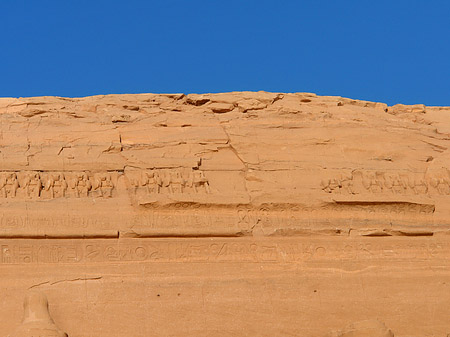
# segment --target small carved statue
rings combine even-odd
[[[59,329],[54,322],[50,315],[48,307],[48,301],[46,297],[43,293],[33,291],[28,294],[24,302],[24,316],[21,324],[9,337],[33,337],[37,336],[42,337],[68,337],[68,335]]]

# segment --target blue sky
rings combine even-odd
[[[335,95],[389,103],[450,105],[450,1],[384,0],[320,1],[211,0],[207,1],[187,0],[126,1],[80,0],[37,1],[1,0],[0,5],[0,96],[39,96],[43,95],[76,96],[116,93],[172,93],[176,92],[191,93],[256,90],[280,92],[312,92],[322,95]]]

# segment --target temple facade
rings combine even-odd
[[[167,94],[113,95],[78,98],[46,97],[20,98],[0,98],[0,312],[0,335],[15,337],[61,337],[235,336],[362,336],[446,336],[450,331],[450,244],[450,108],[386,104],[304,93],[235,92],[215,94]]]

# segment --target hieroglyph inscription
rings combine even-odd
[[[5,198],[10,199],[14,198],[37,199],[51,199],[69,197],[102,197],[107,198],[112,197],[119,172],[113,172],[92,173],[88,172],[52,172],[30,171],[4,171],[0,173],[0,198]]]
[[[376,214],[382,219],[401,218],[409,214],[414,214],[416,221],[430,220],[429,216],[433,214],[433,206],[407,203],[395,203],[397,204],[373,205],[347,205],[333,204],[319,209],[303,208],[294,206],[289,209],[276,209],[264,208],[256,209],[250,208],[222,209],[218,215],[213,209],[202,208],[198,209],[154,210],[135,216],[131,219],[131,225],[154,229],[163,228],[212,228],[216,227],[229,228],[250,229],[257,225],[263,228],[294,228],[301,225],[314,225],[323,222],[323,219],[338,218],[345,218],[350,211],[353,218],[365,218]]]
[[[39,242],[27,240],[8,240],[0,241],[0,264],[4,265],[13,264],[50,264],[61,263],[65,264],[143,261],[154,262],[284,262],[326,261],[385,260],[402,260],[409,261],[413,258],[424,260],[445,257],[448,252],[448,242],[426,238],[418,238],[413,241],[407,238],[373,238],[346,240],[339,238],[323,240],[319,239],[287,239],[256,240],[248,238],[224,239],[132,239],[120,242],[109,240],[76,241],[56,240],[49,242]]]
[[[110,228],[112,222],[114,224],[114,218],[102,216],[101,217],[87,216],[72,216],[68,217],[54,216],[38,216],[16,215],[12,214],[10,215],[2,213],[4,214],[0,214],[0,229],[11,229],[42,228],[48,229],[65,228],[79,229],[94,228],[101,229]]]
[[[333,221],[335,227],[337,219],[343,219],[345,224],[349,212],[354,219],[359,218],[366,219],[370,216],[376,215],[378,219],[392,220],[404,218],[414,213],[415,222],[428,225],[433,221],[433,205],[428,205],[409,203],[395,203],[359,205],[333,203],[320,208],[310,208],[288,205],[284,208],[277,208],[263,207],[259,208],[243,207],[224,208],[206,207],[190,207],[188,203],[173,204],[170,209],[152,209],[142,213],[120,218],[112,214],[66,215],[46,213],[32,214],[18,214],[13,211],[4,210],[0,214],[0,233],[25,233],[30,230],[34,233],[45,233],[50,230],[63,229],[79,230],[84,229],[115,229],[120,228],[176,230],[181,232],[186,229],[229,229],[250,230],[256,226],[263,228],[294,228],[305,225],[309,228]]]
[[[211,193],[209,181],[204,172],[197,169],[186,170],[180,169],[151,169],[147,170],[126,170],[125,175],[133,189],[135,194],[140,195],[165,194],[188,194]]]
[[[353,194],[365,194],[369,193],[374,194],[411,195],[450,195],[450,170],[445,170],[439,173],[432,174],[418,173],[401,173],[378,171],[365,171],[359,170],[348,174],[344,174],[328,179],[322,180],[321,185],[322,190],[328,193]]]

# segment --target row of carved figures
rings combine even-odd
[[[369,192],[376,194],[380,193],[403,194],[433,194],[450,195],[450,175],[446,172],[431,175],[419,174],[412,175],[399,173],[375,172],[367,172],[357,171],[348,175],[342,174],[338,177],[322,180],[321,185],[322,190],[328,193],[360,194]]]
[[[43,172],[33,171],[31,172],[0,172],[0,198],[14,198],[19,195],[33,199],[40,198],[52,199],[63,197],[70,195],[78,197],[96,196],[105,197],[111,197],[114,186],[110,173],[98,173],[90,174],[86,172]]]
[[[34,199],[54,199],[68,196],[77,197],[103,197],[108,198],[113,196],[113,192],[116,187],[117,172],[104,172],[100,173],[82,172],[52,172],[30,171],[2,171],[0,175],[0,198],[9,198],[22,197]],[[180,170],[161,170],[153,169],[147,170],[126,171],[125,178],[129,181],[132,190],[136,193],[154,194],[205,193],[211,193],[209,182],[203,171],[197,170],[184,171]]]
[[[182,171],[176,170],[160,170],[153,169],[141,171],[127,172],[126,175],[136,194],[140,191],[150,194],[156,194],[167,193],[171,194],[176,193],[211,193],[209,182],[203,171],[199,170]]]

